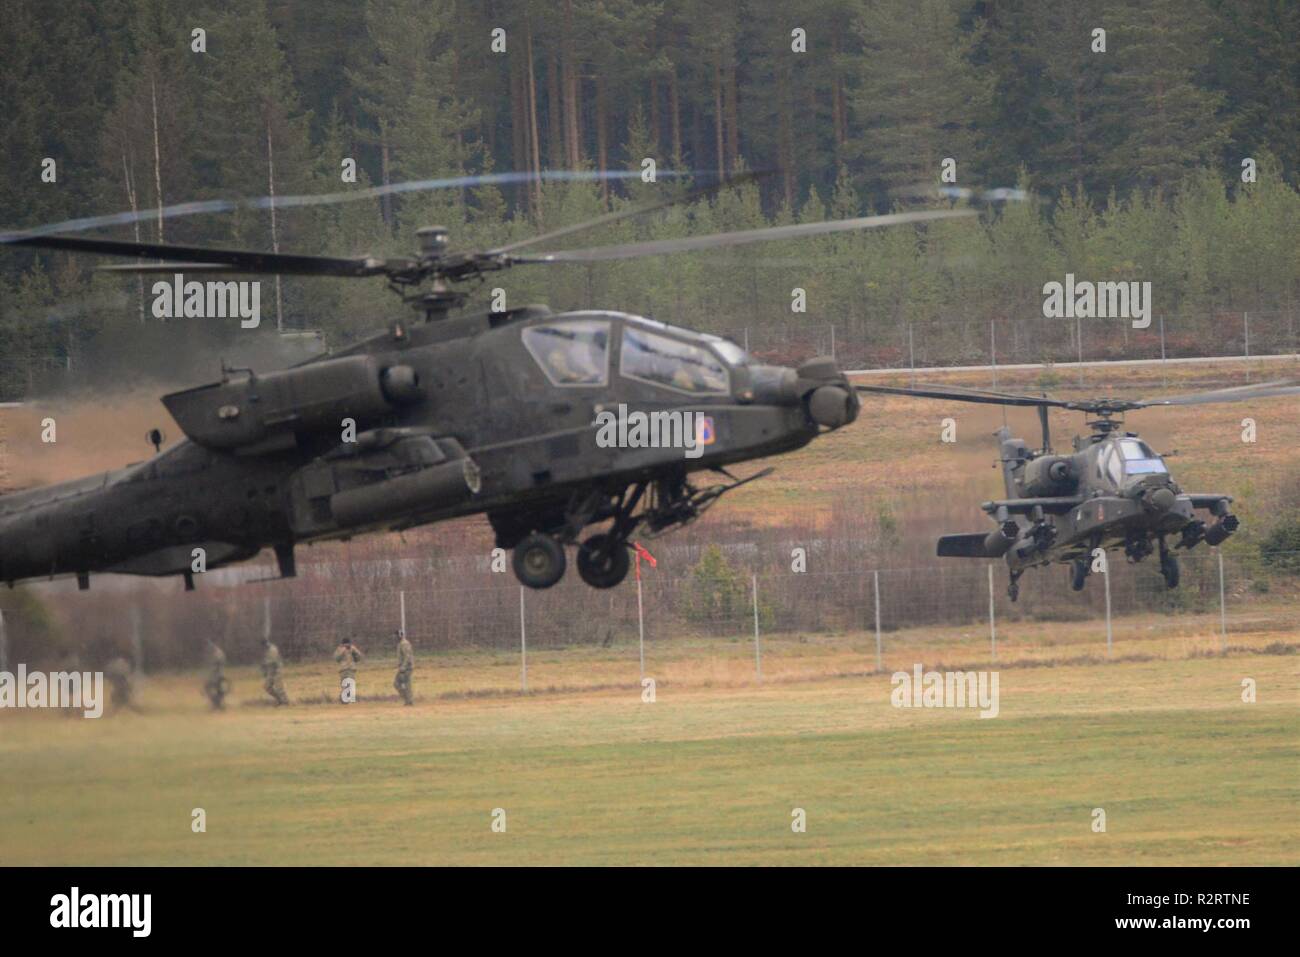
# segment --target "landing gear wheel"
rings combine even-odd
[[[611,588],[622,582],[629,572],[631,561],[628,550],[624,544],[616,541],[611,544],[609,535],[597,534],[590,537],[580,545],[577,554],[577,567],[582,580],[590,586],[599,589]]]
[[[1083,559],[1078,559],[1072,562],[1070,583],[1074,591],[1082,591],[1085,586],[1087,578],[1089,574],[1089,567],[1087,561]]]
[[[1161,566],[1161,572],[1166,584],[1169,589],[1174,589],[1178,587],[1180,579],[1180,567],[1176,557],[1171,554],[1162,555]]]
[[[553,586],[563,577],[566,567],[566,557],[563,547],[551,536],[535,532],[525,537],[514,549],[512,565],[515,573],[521,584],[534,589],[544,589]]]
[[[1013,577],[1008,586],[1007,593],[1010,601],[1014,603],[1018,600],[1020,590],[1018,581],[1016,577]]]

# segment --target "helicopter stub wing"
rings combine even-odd
[[[1193,508],[1214,510],[1220,507],[1224,508],[1233,501],[1233,497],[1229,495],[1213,493],[1184,493],[1183,497],[1189,499]],[[1221,507],[1218,503],[1225,503]]]
[[[1085,501],[1081,496],[1022,498],[990,501],[982,504],[980,508],[992,516],[1004,508],[1008,514],[1028,515],[1039,507],[1046,514],[1063,514],[1080,505]]]
[[[988,558],[999,557],[990,553],[985,545],[989,532],[968,533],[943,535],[939,538],[936,555],[942,557]]]

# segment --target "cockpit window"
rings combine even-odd
[[[1098,458],[1098,464],[1099,476],[1104,480],[1108,479],[1111,484],[1117,488],[1122,484],[1123,471],[1120,455],[1117,451],[1114,444],[1108,444],[1103,449]]]
[[[582,319],[533,326],[523,330],[523,343],[552,383],[558,386],[602,386],[608,383],[608,349],[610,325],[607,321]]]
[[[1124,470],[1127,475],[1162,473],[1168,472],[1160,457],[1144,442],[1136,439],[1122,439],[1119,444],[1121,448],[1124,461]]]
[[[621,371],[624,376],[692,394],[727,394],[729,390],[728,372],[718,357],[705,348],[654,334],[635,327],[629,322],[623,329],[621,353]]]
[[[749,360],[748,355],[743,348],[733,342],[721,338],[711,343],[726,362],[734,366],[745,365]]]
[[[665,332],[676,334],[681,337],[705,342],[716,349],[726,363],[735,366],[746,365],[750,360],[749,354],[740,346],[731,340],[715,334],[694,331],[645,317],[628,314],[620,314],[630,321],[642,326]]]

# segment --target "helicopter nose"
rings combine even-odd
[[[1151,492],[1148,497],[1148,500],[1153,509],[1163,512],[1168,511],[1175,506],[1177,499],[1174,493],[1167,487],[1162,487]]]
[[[836,429],[855,420],[861,407],[856,393],[833,359],[821,357],[809,360],[796,368],[762,365],[750,366],[750,399],[765,404],[792,406],[803,405],[813,422],[822,427]]]
[[[1154,515],[1158,515],[1173,510],[1177,504],[1177,493],[1166,484],[1155,484],[1138,482],[1128,494],[1142,505],[1147,512]]]
[[[814,422],[822,426],[833,429],[839,428],[854,420],[857,412],[855,394],[838,385],[823,385],[814,390],[809,397],[809,412]]]
[[[809,415],[818,425],[835,430],[856,420],[860,405],[855,391],[832,357],[817,357],[802,364],[796,371],[800,386],[800,394],[807,397]]]

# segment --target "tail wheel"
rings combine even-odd
[[[1081,559],[1073,561],[1071,569],[1071,586],[1074,591],[1082,591],[1085,586],[1089,571],[1088,563]]]
[[[623,581],[629,572],[631,561],[627,547],[622,542],[612,541],[607,534],[595,534],[580,545],[577,554],[577,567],[582,580],[593,588],[605,589],[614,587]]]
[[[513,567],[518,580],[525,586],[536,589],[550,588],[563,577],[566,569],[566,557],[563,547],[551,536],[533,532],[524,538],[513,550]]]

